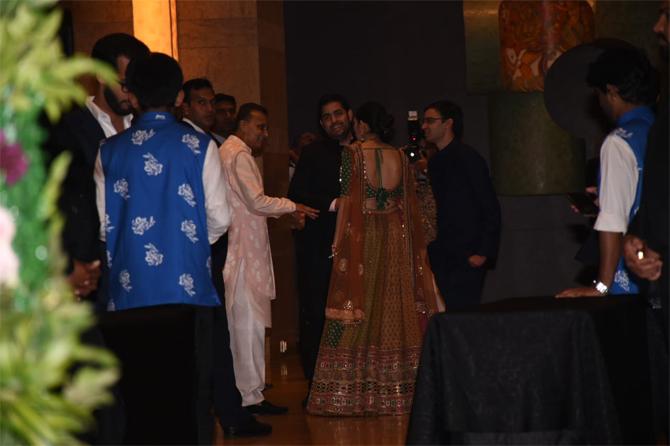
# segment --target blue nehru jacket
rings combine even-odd
[[[629,220],[630,222],[639,209],[642,187],[642,182],[648,134],[650,128],[654,121],[654,113],[649,107],[641,106],[631,110],[619,117],[617,121],[617,127],[613,132],[624,140],[630,147],[636,158],[638,174],[638,179],[636,187],[635,199],[629,213]],[[640,290],[634,278],[627,269],[622,256],[619,260],[612,285],[610,288],[610,294],[637,294]]]
[[[215,306],[220,304],[211,279],[211,263],[203,182],[203,168],[209,138],[180,124],[171,114],[150,112],[142,115],[132,127],[108,140],[101,146],[100,154],[105,180],[105,220],[103,228],[106,233],[107,253],[109,271],[109,310],[120,310],[166,304],[187,304],[205,306]]]

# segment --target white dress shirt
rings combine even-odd
[[[86,100],[85,104],[88,109],[101,127],[106,138],[117,134],[118,133],[112,123],[110,115],[101,109],[98,105],[94,103],[94,96],[89,96]],[[127,115],[123,116],[123,121],[124,129],[130,128],[132,121],[132,113]]]
[[[611,133],[606,138],[601,147],[600,160],[601,178],[598,192],[600,209],[594,228],[599,231],[626,233],[629,221],[631,209],[634,203],[639,174],[638,166],[634,152],[625,140],[615,133]]]
[[[210,140],[207,149],[203,169],[202,179],[204,188],[205,204],[207,220],[208,238],[210,244],[214,243],[227,231],[231,221],[231,214],[228,203],[228,186],[220,162],[218,149],[214,141]],[[105,213],[105,179],[99,149],[95,164],[94,177],[96,188],[96,199],[98,212],[101,217],[100,234],[100,240],[105,241],[104,219]]]

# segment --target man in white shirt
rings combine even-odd
[[[222,305],[212,281],[210,246],[226,232],[231,220],[227,197],[227,189],[216,145],[210,138],[179,123],[171,112],[182,100],[182,72],[177,62],[165,54],[153,53],[132,61],[128,68],[128,87],[133,105],[140,113],[130,128],[108,139],[99,148],[95,171],[98,212],[100,216],[100,239],[106,241],[109,280],[107,287],[109,293],[108,310],[118,312],[105,318],[111,345],[122,363],[124,374],[124,399],[129,415],[128,442],[164,443],[167,439],[189,443],[196,441],[196,433],[185,426],[198,426],[197,441],[211,442],[210,385],[211,373],[200,361],[211,355],[209,335],[200,329],[199,317]],[[180,366],[164,370],[164,360],[190,366],[190,371],[180,373]],[[174,398],[156,400],[156,393],[174,390]]]
[[[635,214],[639,206],[648,132],[654,120],[654,115],[649,106],[655,102],[657,94],[657,80],[655,71],[642,51],[635,48],[606,49],[589,67],[587,82],[594,90],[604,113],[616,126],[605,139],[601,147],[599,185],[598,191],[600,208],[594,228],[598,231],[600,256],[598,276],[593,287],[570,288],[559,293],[557,297],[574,297],[601,296],[609,294],[637,294],[638,290],[634,277],[630,275],[623,261],[623,237],[627,231],[629,221]]]
[[[214,91],[210,81],[205,78],[197,78],[186,81],[183,86],[184,100],[182,107],[183,114],[182,121],[201,133],[205,133],[212,138],[218,147],[223,143],[224,138],[211,132],[215,124]]]
[[[59,207],[65,218],[63,234],[63,246],[70,259],[71,269],[68,278],[78,296],[94,300],[100,269],[100,254],[97,243],[98,218],[95,206],[95,186],[93,182],[93,166],[100,141],[129,127],[132,119],[132,109],[124,85],[127,65],[132,58],[148,54],[149,50],[142,42],[127,34],[118,33],[105,36],[96,42],[92,51],[92,57],[108,64],[115,69],[120,80],[118,84],[109,85],[99,80],[95,94],[86,100],[86,107],[75,109],[65,115],[51,133],[47,146],[53,157],[63,151],[70,151],[73,158],[63,184]]]
[[[240,106],[237,118],[237,129],[234,135],[229,136],[219,150],[230,188],[232,223],[228,234],[229,240],[228,251],[224,269],[226,304],[236,382],[242,396],[243,404],[250,412],[258,414],[283,414],[288,408],[274,405],[266,400],[262,394],[265,384],[265,328],[271,326],[271,302],[275,297],[275,284],[266,217],[278,217],[284,214],[303,214],[316,219],[318,211],[285,198],[276,198],[265,195],[262,178],[254,158],[262,154],[268,135],[268,111],[260,105],[250,103]]]
[[[211,315],[202,312],[199,316],[203,331],[213,332],[212,343],[214,353],[211,366],[213,370],[212,383],[212,397],[214,412],[218,418],[226,437],[268,435],[271,431],[271,426],[258,420],[242,408],[242,399],[235,380],[228,324],[225,305],[213,309]],[[196,78],[185,82],[182,88],[184,96],[182,122],[200,133],[210,135],[213,144],[219,145],[215,136],[211,131],[214,121],[214,92],[210,81],[204,78]],[[228,245],[228,238],[226,234],[211,243],[211,262],[213,282],[222,304],[225,302],[225,290],[223,280],[223,273]],[[224,188],[228,189],[227,182]]]

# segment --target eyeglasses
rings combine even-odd
[[[443,122],[446,120],[445,118],[441,117],[438,118],[434,117],[425,117],[422,119],[422,123],[425,124],[431,125],[438,121]]]

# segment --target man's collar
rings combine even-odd
[[[252,151],[250,147],[240,138],[233,133],[226,140],[226,142],[231,142],[239,146],[242,146],[247,152],[252,153]]]
[[[202,128],[197,125],[191,120],[189,118],[183,117],[182,120],[183,121],[187,123],[191,126],[198,132],[204,134],[208,134]]]
[[[616,125],[620,126],[634,119],[639,118],[646,120],[653,123],[654,116],[653,112],[648,106],[640,105],[635,107],[628,110],[620,115],[616,121]]]
[[[214,132],[210,132],[210,134],[215,140],[218,144],[222,144],[226,139],[227,138]]]
[[[98,124],[106,137],[111,137],[119,132],[113,123],[110,115],[99,107],[94,101],[94,97],[87,97],[85,104],[88,111]],[[123,128],[126,129],[130,127],[132,123],[132,115],[130,114],[122,117],[123,121]]]
[[[165,123],[170,122],[174,122],[176,119],[173,114],[169,112],[157,111],[150,111],[146,112],[139,116],[137,121],[141,123],[147,124],[151,122],[160,121]]]
[[[350,139],[340,140],[326,136],[320,140],[322,144],[332,145],[333,147],[337,146],[341,148],[352,144],[357,140],[352,136]],[[319,140],[313,142],[309,145],[319,142]]]
[[[346,146],[350,145],[355,142],[356,138],[352,135],[349,135],[351,136],[347,139],[341,141],[339,140],[334,140],[341,146]]]
[[[94,101],[95,96],[89,96],[86,100],[85,104],[93,116],[98,122],[103,121],[111,123],[111,116],[106,112],[99,107]],[[129,128],[132,122],[132,113],[127,115],[123,116],[124,128]]]
[[[454,135],[449,142],[445,145],[442,147],[437,146],[439,152],[444,150],[453,144],[458,140]]]

